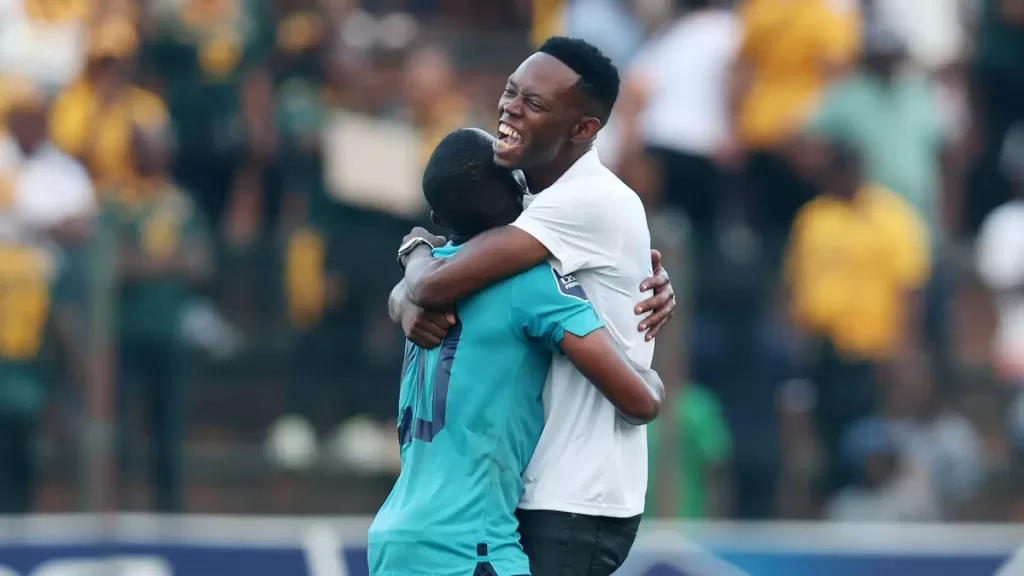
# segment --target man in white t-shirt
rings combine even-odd
[[[406,268],[404,295],[399,288],[393,295],[392,310],[400,315],[408,338],[430,348],[447,335],[451,316],[422,310],[445,310],[465,296],[548,260],[562,275],[574,274],[628,358],[646,368],[652,363],[654,335],[674,311],[674,296],[667,276],[652,259],[645,210],[637,195],[602,165],[591,144],[606,121],[618,95],[619,77],[614,65],[592,45],[577,39],[557,37],[549,40],[511,75],[499,103],[499,122],[494,161],[501,166],[523,170],[529,189],[538,192],[524,199],[525,211],[512,225],[489,231],[468,242],[455,257],[434,261],[428,249],[440,240],[421,229],[413,230],[400,247],[399,258]],[[632,545],[644,507],[647,477],[647,451],[645,427],[632,425],[618,415],[612,405],[563,357],[554,359],[544,391],[546,427],[524,476],[525,490],[519,505],[520,534],[534,576],[553,574],[610,574],[621,564]],[[644,315],[637,327],[635,314]]]
[[[38,88],[27,86],[8,93],[7,133],[0,134],[0,208],[9,209],[22,225],[46,234],[63,243],[74,243],[84,238],[95,209],[94,189],[87,171],[77,160],[63,153],[48,141],[45,97]]]

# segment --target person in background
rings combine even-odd
[[[79,159],[87,168],[99,192],[124,184],[132,178],[130,149],[132,126],[139,124],[155,128],[167,126],[168,114],[163,101],[155,94],[132,83],[133,59],[139,45],[139,38],[132,21],[119,17],[109,17],[102,20],[91,33],[86,71],[80,79],[63,90],[53,105],[50,120],[50,139],[64,152]]]
[[[146,81],[161,85],[174,123],[179,150],[173,171],[176,182],[195,195],[196,200],[216,228],[222,229],[236,247],[245,248],[256,239],[260,231],[265,184],[273,185],[273,174],[267,179],[278,145],[274,111],[273,84],[267,65],[275,37],[272,3],[252,0],[183,0],[150,6],[152,29],[143,47],[141,71],[153,77]]]
[[[0,202],[17,217],[20,223],[46,235],[66,246],[81,245],[88,235],[96,207],[93,186],[88,174],[79,162],[60,151],[48,140],[46,94],[29,79],[10,79],[0,93],[6,111],[1,113],[9,123],[8,132],[0,136]]]
[[[925,344],[935,364],[937,377],[950,377],[951,317],[948,308],[953,288],[939,257],[946,240],[947,225],[960,210],[959,165],[955,142],[946,137],[938,102],[936,85],[927,76],[908,67],[906,43],[900,35],[886,25],[869,22],[864,28],[862,61],[859,69],[833,84],[805,131],[813,136],[842,139],[855,147],[863,159],[867,179],[901,196],[927,223],[936,265],[926,292],[924,323]]]
[[[637,179],[626,173],[631,166],[653,169],[660,178],[654,190],[647,190],[645,202],[648,206],[663,204],[682,210],[687,216],[699,241],[706,241],[722,203],[724,178],[720,161],[731,140],[729,113],[727,99],[730,66],[736,55],[742,38],[739,22],[730,11],[717,7],[717,0],[682,0],[678,3],[679,16],[647,45],[633,62],[623,88],[618,107],[624,157],[618,171],[630,182]],[[650,157],[654,166],[636,160],[642,155]]]
[[[421,165],[425,166],[433,150],[443,137],[454,129],[471,124],[468,100],[459,92],[455,72],[448,54],[439,46],[427,45],[414,50],[407,60],[405,70],[405,105],[402,115],[416,127],[420,135],[420,151]]]
[[[1010,182],[1016,194],[1015,198],[996,208],[983,221],[975,245],[975,260],[979,277],[994,299],[997,324],[992,343],[993,353],[992,360],[998,374],[1005,382],[1016,383],[1024,382],[1024,123],[1010,131],[1003,145],[1000,166]]]
[[[66,220],[53,217],[63,210],[91,209],[91,188],[82,168],[47,143],[44,102],[37,92],[8,93],[6,122],[9,132],[0,142],[0,304],[0,442],[0,514],[26,513],[31,509],[36,485],[36,445],[40,420],[54,377],[50,342],[54,345],[71,379],[84,386],[86,356],[81,348],[80,323],[70,297],[68,265],[63,253],[47,236],[48,229],[40,223],[68,224]],[[43,210],[36,201],[36,196],[49,194],[65,199],[69,206],[50,205]]]
[[[987,465],[979,433],[968,419],[953,408],[953,398],[950,390],[938,386],[924,354],[907,354],[894,367],[887,382],[884,415],[902,454],[926,473],[934,490],[936,500],[944,519],[954,520],[962,518],[978,494],[985,479]]]
[[[0,0],[0,75],[15,75],[29,78],[48,89],[58,88],[71,81],[79,75],[84,64],[85,40],[88,21],[94,16],[95,3],[83,0],[62,1],[18,0]]]
[[[677,506],[677,517],[685,519],[718,518],[730,518],[731,485],[728,466],[732,456],[732,438],[719,401],[712,392],[699,385],[691,383],[683,387],[677,397],[675,405],[677,426],[680,436],[675,444],[681,449],[680,468],[675,474],[679,489],[674,491],[674,500]],[[660,426],[656,420],[647,424],[649,469],[648,495],[656,495],[659,489],[655,481],[658,476]]]
[[[836,495],[826,506],[825,517],[829,520],[843,522],[933,522],[939,520],[939,509],[926,473],[909,460],[902,456],[891,429],[882,419],[870,418],[859,422],[848,431],[843,440],[843,456],[856,472],[856,483]]]
[[[116,240],[119,278],[118,415],[121,459],[129,455],[130,415],[135,399],[141,396],[150,428],[153,479],[156,489],[156,508],[164,512],[177,512],[183,509],[182,458],[186,357],[182,339],[183,314],[196,286],[208,279],[212,265],[211,249],[203,216],[187,194],[172,181],[169,172],[172,155],[170,138],[166,131],[137,127],[132,138],[134,181],[119,188],[107,204],[105,216]]]
[[[964,55],[968,40],[967,14],[974,0],[861,0],[865,8],[865,18],[891,28],[906,39],[909,57],[915,67],[920,71],[941,76],[955,75]]]
[[[805,205],[797,215],[788,251],[785,273],[794,328],[803,340],[800,362],[816,387],[815,424],[824,449],[825,494],[842,488],[850,478],[838,459],[840,440],[854,422],[873,413],[879,405],[880,384],[878,370],[888,361],[915,348],[920,291],[929,272],[928,233],[923,221],[901,197],[865,179],[861,156],[855,147],[842,141],[828,141],[826,148],[825,194]]]
[[[968,178],[971,192],[966,203],[967,232],[977,231],[985,217],[996,207],[1013,197],[1014,193],[1006,181],[999,164],[1000,153],[1010,129],[1019,122],[1024,121],[1024,0],[978,0],[980,10],[970,68],[970,97],[973,116],[973,134],[971,138],[974,155]]]
[[[295,469],[312,465],[317,453],[317,437],[311,422],[317,386],[322,380],[326,360],[335,355],[333,336],[343,292],[342,281],[335,254],[340,246],[340,222],[337,203],[329,198],[324,185],[321,140],[322,123],[326,115],[322,61],[328,44],[325,35],[327,23],[323,14],[299,2],[292,2],[278,26],[275,71],[277,86],[277,116],[281,138],[284,193],[282,215],[289,236],[285,256],[285,291],[289,321],[298,336],[294,339],[292,376],[287,389],[284,414],[271,426],[266,449],[272,461],[283,467]]]
[[[819,99],[834,79],[842,75],[858,51],[860,19],[857,3],[825,0],[746,0],[739,5],[743,39],[732,71],[729,102],[731,106],[735,148],[743,151],[745,158],[744,182],[755,227],[766,235],[765,241],[774,246],[781,245],[797,212],[804,203],[814,197],[818,191],[787,161],[786,144],[796,134]],[[776,247],[769,254],[772,258],[779,253]]]

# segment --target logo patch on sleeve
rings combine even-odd
[[[563,295],[578,299],[582,301],[589,301],[587,296],[582,286],[573,274],[568,274],[561,277],[552,267],[552,272],[559,290]]]

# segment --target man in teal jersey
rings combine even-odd
[[[369,531],[369,572],[375,576],[449,575],[512,576],[530,574],[530,564],[520,544],[515,510],[523,489],[521,475],[532,455],[545,421],[542,395],[553,352],[565,353],[627,418],[641,423],[655,418],[660,405],[661,383],[653,371],[632,367],[612,341],[578,283],[572,277],[559,275],[546,263],[483,290],[456,305],[457,321],[437,349],[425,350],[407,342],[400,396],[399,432],[403,471]],[[437,257],[451,256],[469,238],[488,229],[510,223],[519,215],[522,191],[511,172],[492,163],[493,138],[480,130],[465,129],[452,132],[437,146],[424,174],[424,191],[436,219],[454,232],[451,244],[433,251]]]

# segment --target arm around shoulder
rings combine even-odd
[[[445,259],[433,259],[426,249],[419,250],[409,258],[405,275],[408,300],[421,307],[431,309],[441,309],[449,307],[459,300],[495,283],[525,271],[547,259],[550,255],[544,245],[531,235],[513,226],[505,226],[482,233],[471,240],[454,255]]]

